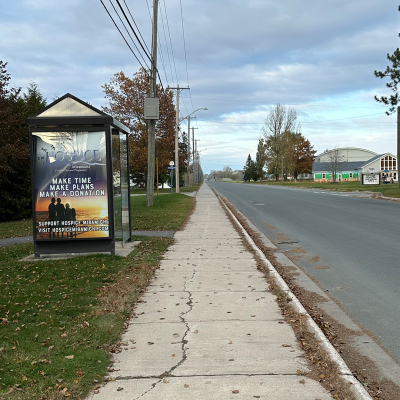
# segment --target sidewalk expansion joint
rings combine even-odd
[[[294,372],[292,373],[265,373],[259,372],[261,373],[232,373],[210,374],[189,374],[185,375],[167,374],[166,373],[157,376],[153,375],[143,376],[126,376],[116,377],[114,381],[126,381],[130,380],[151,379],[157,379],[161,380],[153,384],[156,385],[165,378],[191,378],[202,377],[206,378],[211,377],[218,377],[241,376],[249,377],[256,376],[277,376],[275,377],[284,376],[299,376],[297,377],[305,376],[306,374]]]

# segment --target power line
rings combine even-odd
[[[162,25],[163,27],[164,39],[167,52],[168,59],[170,72],[171,78],[172,84],[173,82],[173,75],[172,71],[171,60],[169,52],[168,43],[167,45],[166,31],[164,23],[164,20],[161,6],[160,5],[160,10]],[[166,75],[167,77],[167,74],[165,70]]]
[[[186,71],[187,79],[187,83],[188,87],[190,87],[188,70],[187,55],[186,46],[185,33],[184,26],[183,11],[182,4],[182,0],[180,0],[181,19],[182,25],[183,43],[185,59]],[[193,102],[191,97],[191,93],[189,89],[189,94],[192,107],[192,110],[194,110]],[[183,97],[182,100],[185,105]],[[185,107],[186,109],[186,104]]]
[[[285,104],[288,106],[296,106],[317,107],[322,107],[343,108],[349,108],[347,109],[356,108],[362,108],[381,109],[381,107],[363,106],[349,106],[345,105],[341,106],[335,105],[316,104],[298,103],[295,103],[291,104]],[[243,103],[256,104],[261,104],[266,105],[266,101],[262,101],[258,102],[254,101],[236,100],[219,98],[195,97],[192,97],[195,99],[202,99],[214,101],[231,102]],[[267,105],[269,104],[268,102]]]
[[[135,46],[139,53],[143,61],[146,66],[146,69],[142,64],[125,37],[121,31],[102,0],[100,0],[103,6],[119,32],[127,45],[136,59],[140,65],[144,70],[150,70],[143,56],[133,40],[133,39],[118,12],[113,4],[110,0],[109,1],[124,27],[128,34],[132,42]],[[147,53],[142,44],[140,40],[137,36],[124,11],[121,5],[118,0],[117,2],[123,13],[130,27],[134,33],[142,48],[152,64],[154,63],[150,56]],[[161,78],[159,74],[158,69],[155,69],[160,82],[162,95],[165,95],[165,92]]]
[[[139,34],[145,45],[148,52],[149,54],[150,52],[150,51],[145,41],[135,20],[132,15],[128,5],[127,4],[125,0],[123,0],[126,7],[136,27]]]
[[[163,1],[164,5],[165,13],[165,17],[167,25],[169,37],[170,44],[172,57],[173,62],[175,71],[176,79],[176,83],[178,87],[179,83],[176,67],[175,59],[172,45],[172,41],[170,31],[168,19],[167,8],[166,10],[165,0]]]
[[[103,0],[100,0],[103,6],[107,12],[112,21],[122,37],[129,48],[136,59],[143,69],[146,69],[140,61],[131,47],[123,34],[117,25],[115,21],[111,15],[107,8],[103,2]],[[147,64],[145,62],[146,66],[147,68]]]
[[[129,36],[132,42],[136,48],[147,68],[148,68],[145,58],[144,58],[139,49],[134,41],[122,19],[112,2],[111,0],[109,0],[109,1],[112,6],[114,10],[121,22]],[[118,3],[118,0],[117,1]]]
[[[140,39],[133,28],[128,18],[119,1],[120,0],[116,0],[116,1],[122,12],[131,29],[137,40],[139,44],[143,50],[145,54],[152,64],[154,64],[154,59],[153,61],[150,55],[149,55],[147,51],[144,47]],[[111,2],[111,0],[110,0],[110,4]],[[130,35],[128,36],[132,37]],[[123,24],[122,20],[121,21]],[[131,37],[132,40],[133,42],[133,40]],[[124,26],[125,28],[125,25]]]
[[[298,121],[302,124],[310,124],[319,123],[332,122],[352,119],[363,118],[364,118],[377,115],[385,115],[385,113],[381,112],[382,113],[377,113],[359,116],[355,116],[336,119],[327,120],[315,121]],[[204,121],[207,123],[217,124],[236,125],[263,125],[266,123],[264,122],[238,122],[218,121]],[[396,123],[396,121],[389,121],[387,122],[368,122],[371,123]]]

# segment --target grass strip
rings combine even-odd
[[[360,182],[339,182],[333,183],[301,182],[284,182],[262,181],[258,181],[256,182],[249,182],[246,184],[252,184],[277,186],[296,187],[302,188],[317,189],[348,192],[352,191],[369,192],[380,193],[386,197],[400,198],[400,187],[396,184],[382,184],[381,186],[371,185],[366,185],[362,186]]]
[[[32,219],[24,219],[24,220],[8,222],[0,222],[0,238],[22,237],[25,236],[32,236],[32,232],[33,224]]]
[[[27,399],[56,400],[66,398],[83,399],[93,387],[101,384],[110,362],[110,352],[119,352],[121,346],[120,337],[128,322],[136,302],[151,280],[165,251],[172,242],[171,238],[134,236],[133,240],[142,241],[127,258],[107,255],[84,256],[61,260],[18,261],[33,252],[33,243],[8,246],[0,248],[0,399],[23,400]],[[152,220],[158,223],[153,227],[150,222],[144,225],[151,229],[158,227],[163,229],[180,228],[185,221],[194,204],[193,198],[182,195],[173,195],[155,205],[154,210],[158,209],[159,217]],[[151,207],[147,207],[142,216],[146,214]],[[170,216],[162,219],[162,214]],[[176,219],[172,224],[171,216]]]
[[[193,205],[193,198],[184,194],[174,194],[172,195],[164,194],[157,196],[156,194],[153,199],[153,207],[146,206],[146,200],[145,191],[141,190],[142,196],[131,196],[131,212],[132,230],[179,230],[183,220],[191,209]],[[32,236],[32,218],[26,220],[0,223],[0,238]],[[116,218],[120,212],[121,197],[116,197],[115,202]],[[121,227],[116,226],[117,230]]]

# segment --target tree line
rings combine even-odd
[[[296,111],[281,104],[278,104],[270,108],[262,130],[262,136],[258,143],[255,160],[252,159],[249,153],[243,170],[244,174],[243,181],[256,181],[267,177],[278,181],[280,177],[284,180],[291,178],[296,180],[302,174],[311,173],[315,154],[316,152],[310,142],[305,138],[301,132],[301,127],[297,120],[297,115]]]
[[[233,169],[228,166],[224,166],[222,170],[211,170],[209,175],[209,179],[215,179],[219,180],[224,179],[230,179],[236,181],[243,180],[243,171],[241,170],[231,170]]]
[[[32,211],[31,173],[28,117],[46,107],[47,102],[41,93],[36,83],[31,83],[24,93],[21,88],[10,87],[11,77],[6,68],[7,63],[0,60],[0,142],[1,146],[0,159],[0,222],[17,220],[31,217]],[[129,142],[130,181],[139,186],[145,186],[147,175],[147,144],[148,130],[147,123],[144,117],[144,98],[148,97],[150,92],[150,83],[147,71],[141,69],[130,78],[122,72],[116,73],[109,82],[102,86],[109,105],[101,108],[107,113],[116,118],[130,129]],[[159,168],[159,183],[169,182],[170,176],[168,168],[170,161],[174,160],[176,116],[172,90],[164,89],[159,84],[157,88],[160,101],[160,117],[156,125],[156,156]],[[186,171],[188,155],[187,136],[185,132],[179,132],[179,162],[181,171]],[[180,185],[184,186],[184,174],[180,175]]]
[[[24,94],[21,88],[9,87],[11,77],[6,68],[7,62],[0,61],[0,144],[1,148],[0,155],[0,222],[16,220],[27,218],[32,215],[31,192],[31,180],[29,134],[29,129],[26,119],[46,106],[46,101],[35,83],[31,83]]]

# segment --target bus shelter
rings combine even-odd
[[[107,252],[115,254],[116,241],[122,240],[122,244],[131,241],[129,166],[129,129],[111,116],[70,94],[66,94],[40,111],[28,118],[30,136],[34,251],[36,259],[45,254],[84,253]]]

